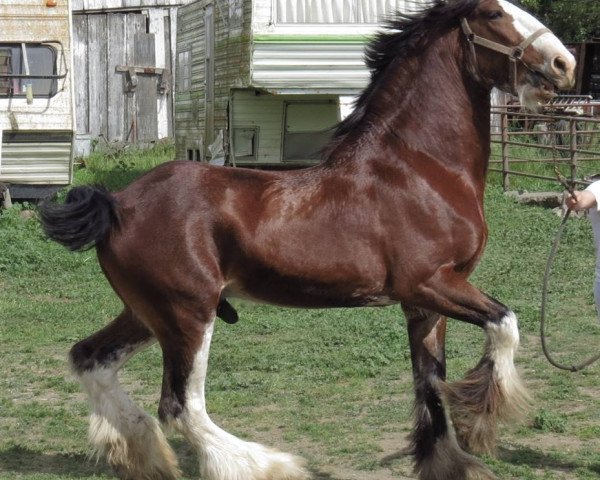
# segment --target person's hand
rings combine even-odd
[[[581,210],[585,210],[590,208],[596,206],[596,199],[593,193],[584,189],[583,191],[575,191],[573,195],[567,194],[565,198],[565,204],[567,208],[577,211]]]

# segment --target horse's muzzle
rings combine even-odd
[[[570,90],[574,88],[576,80],[575,77],[575,73],[576,63],[574,57],[569,57],[559,54],[554,57],[548,64],[547,68],[547,72],[544,72],[547,79],[552,81],[555,87],[560,90]]]

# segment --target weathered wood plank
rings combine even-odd
[[[156,140],[158,131],[157,110],[157,84],[158,78],[154,75],[139,75],[135,95],[136,99],[137,129],[137,141],[147,141]],[[155,34],[139,33],[135,35],[134,52],[136,66],[151,67],[155,66],[156,61],[155,50]]]
[[[107,95],[106,67],[107,57],[107,22],[106,15],[88,15],[88,55],[89,107],[89,132],[96,137],[102,135],[107,137],[107,113],[106,109]]]
[[[146,16],[141,14],[127,14],[125,22],[126,28],[125,44],[126,46],[126,65],[131,66],[136,66],[135,51],[135,47],[136,35],[145,32],[146,24]],[[137,139],[137,109],[136,105],[137,95],[132,92],[128,92],[126,98],[125,119],[126,131],[125,140],[135,142]]]
[[[87,49],[88,41],[88,15],[73,15],[73,43],[74,81],[74,94],[75,108],[76,130],[77,134],[87,134],[89,131],[89,105],[88,101],[89,97],[88,84],[88,53]]]
[[[169,68],[166,57],[168,36],[164,30],[170,26],[167,21],[168,9],[152,9],[148,11],[149,19],[149,33],[154,35],[155,49],[155,66],[161,68]],[[164,138],[168,136],[169,126],[169,97],[166,92],[163,94],[157,93],[157,129],[156,138]],[[156,82],[157,88],[161,78],[156,77]]]
[[[171,77],[171,82],[169,86],[169,90],[166,93],[166,103],[168,122],[168,129],[166,133],[168,137],[173,137],[174,133],[174,127],[173,123],[174,113],[174,77],[175,79],[174,70],[174,60],[176,55],[174,34],[176,31],[176,9],[173,8],[169,10],[169,15],[164,18],[165,58],[165,67],[169,70]]]
[[[170,6],[177,6],[182,4],[185,0],[72,0],[72,8],[74,12],[85,11],[100,11],[126,9],[137,9]]]
[[[126,108],[125,74],[116,72],[116,66],[126,65],[126,45],[124,41],[126,28],[125,23],[126,17],[122,14],[108,14],[108,33],[107,78],[107,93],[108,141],[123,141],[127,133],[125,108]]]

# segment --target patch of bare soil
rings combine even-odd
[[[381,447],[378,464],[375,468],[368,470],[361,470],[353,469],[347,465],[342,464],[330,458],[328,463],[320,466],[312,471],[312,480],[388,480],[392,479],[407,480],[416,478],[412,473],[413,468],[410,457],[403,453],[408,445],[405,434],[388,433],[384,435],[382,439],[376,443]]]

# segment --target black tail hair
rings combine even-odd
[[[116,199],[104,187],[96,186],[80,186],[69,190],[64,204],[59,204],[52,201],[45,201],[40,206],[40,216],[43,229],[48,237],[73,251],[80,251],[89,249],[102,244],[113,227],[118,226],[119,222]]]

